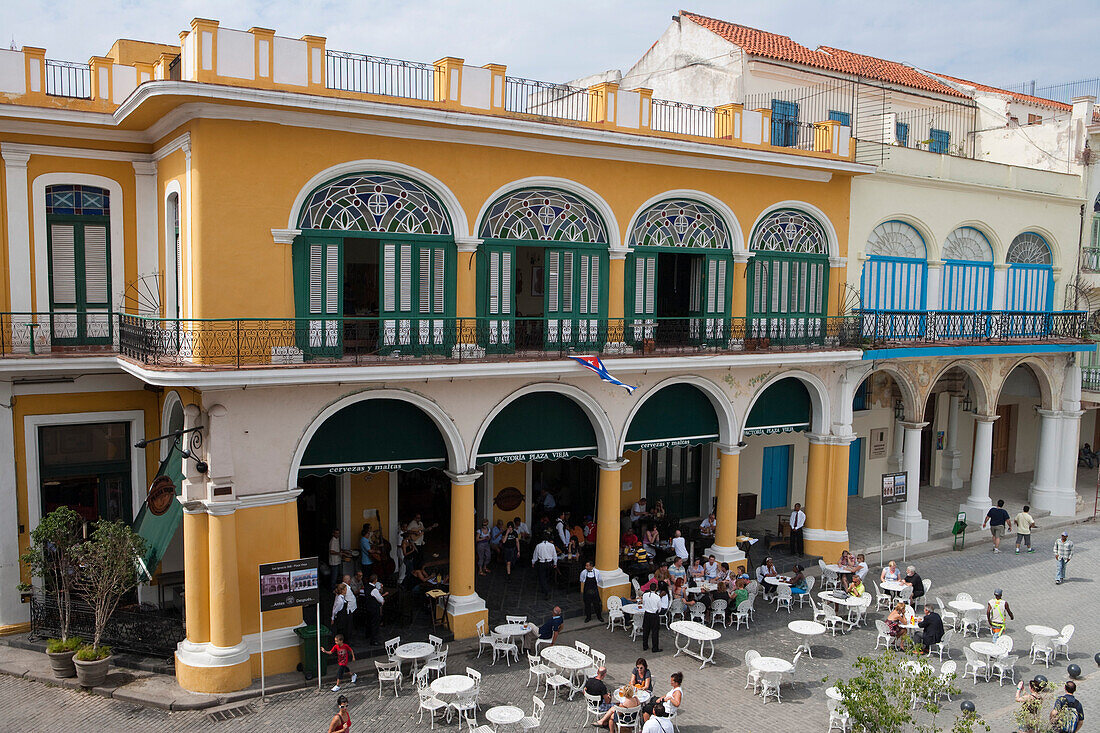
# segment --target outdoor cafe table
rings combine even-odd
[[[634,695],[635,699],[637,699],[639,703],[644,705],[647,702],[652,698],[652,693],[646,690],[636,689]],[[613,698],[617,705],[622,705],[624,698],[622,694],[622,687],[614,689]]]
[[[793,667],[792,663],[784,659],[776,657],[765,657],[761,656],[753,660],[751,664],[753,669],[764,673],[785,673],[791,671]]]
[[[789,584],[790,580],[789,576],[782,575],[778,576],[769,576],[764,578],[764,583],[778,587],[778,585],[783,584]]]
[[[538,628],[532,623],[505,623],[495,627],[494,631],[502,636],[507,638],[511,641],[520,640],[533,629]]]
[[[962,613],[980,611],[985,608],[982,604],[972,601],[951,600],[947,605],[953,609]]]
[[[507,726],[517,724],[524,716],[524,712],[521,708],[509,705],[502,705],[488,708],[484,714],[486,719],[495,726]]]
[[[899,581],[883,581],[880,586],[881,589],[892,594],[896,594],[902,592],[905,588],[909,587],[908,585]]]
[[[1059,636],[1061,634],[1056,629],[1042,625],[1034,624],[1025,626],[1025,631],[1033,636],[1037,636],[1054,638]]]
[[[825,634],[826,628],[824,625],[814,621],[804,620],[796,620],[788,623],[788,629],[797,634],[808,637]],[[812,660],[812,655],[809,643],[809,637],[795,649],[796,653],[803,649]]]
[[[834,686],[830,686],[832,687],[826,688],[825,693],[828,698],[833,700],[840,701],[843,699],[841,694],[839,690]]]
[[[570,699],[574,697],[576,692],[581,686],[582,682],[578,681],[578,675],[583,676],[583,672],[593,665],[592,659],[573,647],[561,645],[555,645],[544,648],[541,655],[543,661],[560,669],[563,673],[567,673],[571,688]]]
[[[992,642],[979,641],[975,641],[970,644],[970,647],[973,651],[986,657],[987,666],[985,672],[985,678],[989,680],[992,667],[992,661],[1005,653],[1004,648]]]
[[[412,665],[412,672],[415,676],[418,662],[426,659],[436,652],[435,646],[427,642],[412,642],[398,646],[394,652],[396,657],[403,661],[410,661]]]
[[[676,656],[682,653],[702,661],[700,669],[704,668],[707,663],[714,664],[714,646],[713,642],[721,637],[721,633],[700,623],[692,621],[677,621],[670,624],[669,629],[676,633],[675,645],[677,649]],[[697,654],[689,648],[693,641],[699,642],[699,650]],[[686,641],[681,645],[681,637],[685,637]]]
[[[473,690],[475,683],[471,677],[464,675],[445,675],[437,678],[430,683],[430,690],[442,699],[465,693]],[[450,721],[452,712],[452,708],[448,707],[447,714],[448,721]],[[449,700],[444,699],[444,703]]]
[[[834,595],[835,591],[823,591],[818,594],[822,601],[831,603],[835,606],[842,605],[849,608],[852,608],[860,605],[862,601],[861,597],[852,596],[846,593],[839,595]]]

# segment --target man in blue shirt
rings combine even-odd
[[[982,526],[983,530],[988,525],[992,534],[994,545],[993,553],[1000,553],[1000,542],[1005,533],[1006,529],[1011,530],[1011,521],[1010,516],[1004,508],[1004,500],[1002,499],[997,502],[997,507],[991,507],[986,516]]]
[[[563,626],[563,622],[562,611],[560,607],[555,606],[553,610],[553,616],[542,625],[539,628],[538,638],[551,641],[551,645],[555,644],[559,633]]]
[[[359,554],[360,566],[365,576],[369,577],[372,569],[371,567],[373,563],[370,553],[371,545],[370,541],[371,529],[369,523],[364,523],[359,544],[360,556]]]
[[[1082,725],[1084,720],[1083,707],[1079,701],[1075,698],[1076,684],[1071,680],[1065,683],[1065,694],[1056,698],[1050,714],[1050,719],[1053,729],[1057,733],[1076,733]]]

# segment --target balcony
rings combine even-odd
[[[1100,366],[1089,366],[1082,368],[1082,383],[1081,387],[1083,391],[1096,392],[1100,392]]]
[[[52,356],[115,355],[151,368],[171,369],[188,368],[238,369],[279,366],[335,364],[350,365],[556,360],[585,353],[611,357],[660,357],[833,350],[1058,343],[1080,343],[1086,336],[1085,312],[1070,311],[1045,313],[988,312],[983,313],[865,311],[847,316],[830,317],[590,319],[576,318],[342,318],[320,319],[265,318],[171,320],[124,314],[0,313],[0,358],[48,358]]]

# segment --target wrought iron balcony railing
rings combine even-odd
[[[1100,392],[1100,367],[1096,366],[1082,367],[1082,389],[1096,392]]]
[[[1081,271],[1093,273],[1100,272],[1100,247],[1083,247],[1081,254]]]
[[[1000,311],[972,312],[942,311],[893,311],[865,310],[859,312],[862,335],[865,341],[875,345],[893,342],[921,343],[980,342],[1004,342],[1020,340],[1079,340],[1085,338],[1087,312],[1081,311],[1037,312]]]

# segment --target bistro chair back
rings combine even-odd
[[[1054,639],[1055,659],[1058,653],[1064,653],[1067,659],[1069,659],[1068,648],[1068,644],[1074,633],[1075,629],[1073,624],[1068,624],[1063,627],[1059,636]]]
[[[506,615],[506,623],[513,624],[511,623],[526,624],[527,622],[527,615]]]
[[[955,612],[947,609],[943,601],[940,597],[936,597],[936,601],[942,621],[952,629],[955,629],[958,618],[958,614]]]
[[[792,590],[790,586],[786,584],[778,584],[775,598],[776,602],[776,611],[785,606],[789,614],[791,611],[791,602],[793,598]]]
[[[886,610],[892,607],[892,597],[881,589],[877,581],[872,580],[875,589],[876,603],[876,610]]]
[[[978,680],[978,673],[981,672],[984,678],[985,677],[988,666],[978,653],[968,646],[964,646],[963,650],[966,661],[966,665],[964,670],[963,679],[967,676],[972,676],[974,680],[975,685]]]
[[[533,676],[536,682],[536,693],[539,686],[549,675],[553,673],[553,669],[542,662],[539,655],[533,655],[528,652],[527,657],[529,661],[529,676],[527,682],[528,687]]]
[[[631,635],[631,641],[637,640],[635,639],[642,634],[644,619],[644,614],[641,613],[633,614],[632,622]]]
[[[600,696],[590,694],[586,691],[582,691],[586,702],[586,715],[585,726],[589,725],[589,723],[598,721],[602,717],[603,712],[600,708],[602,701]]]
[[[755,693],[760,681],[760,672],[754,668],[754,661],[761,656],[758,651],[750,649],[746,651],[744,656],[746,671],[747,672],[745,689],[752,685],[754,693]]]
[[[726,618],[726,612],[728,605],[728,601],[724,599],[718,599],[712,602],[710,610],[711,612],[711,620],[710,624],[712,628],[718,623],[722,624],[723,628],[727,627]]]
[[[443,643],[443,639],[439,637],[428,634],[428,640],[437,651],[442,647]]]
[[[400,662],[396,655],[396,650],[400,643],[400,635],[384,642],[384,647],[389,661],[394,662]]]
[[[615,716],[615,723],[617,731],[631,731],[637,733],[640,727],[639,724],[641,706],[636,706],[629,708],[625,708],[621,706],[614,706]]]
[[[967,593],[962,592],[958,593],[955,599],[956,601],[965,602],[972,602],[972,596]]]

